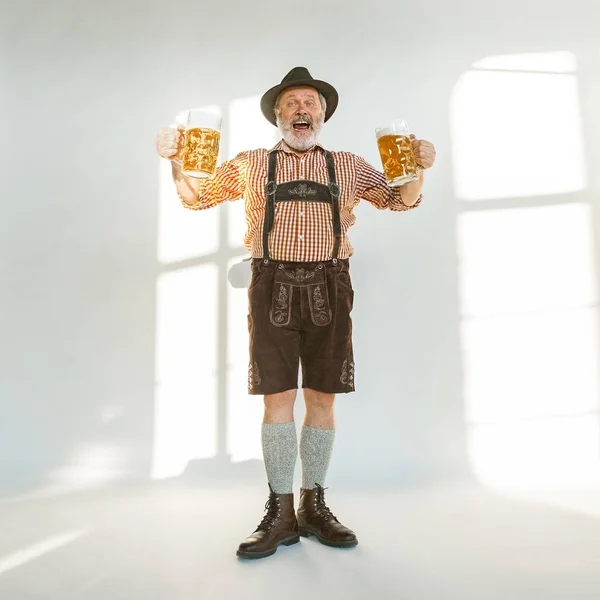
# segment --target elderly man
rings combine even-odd
[[[283,139],[273,148],[245,151],[218,167],[214,176],[203,181],[184,176],[178,163],[172,161],[173,179],[184,207],[194,210],[207,209],[227,200],[244,199],[248,227],[244,242],[252,256],[252,279],[248,290],[250,349],[248,384],[250,394],[263,395],[265,411],[261,430],[263,454],[270,492],[264,517],[254,532],[239,545],[238,556],[257,559],[273,554],[279,545],[297,544],[300,535],[315,536],[322,543],[336,547],[354,547],[358,542],[355,533],[340,522],[325,503],[323,488],[334,442],[334,395],[355,390],[351,313],[354,295],[349,272],[349,257],[354,253],[346,232],[355,222],[354,208],[362,198],[378,208],[401,212],[420,206],[423,172],[418,180],[398,188],[389,188],[382,174],[352,152],[329,152],[318,143],[319,132],[337,108],[338,93],[330,84],[313,78],[306,68],[296,66],[260,99],[263,115],[278,128]],[[306,413],[300,436],[299,452],[302,464],[302,483],[297,514],[294,509],[293,476],[299,447],[293,413],[297,393],[299,364],[302,368],[302,384]],[[156,148],[162,157],[173,160],[182,147],[181,127],[159,131]],[[431,143],[411,137],[417,161],[425,170],[433,165],[436,151]]]

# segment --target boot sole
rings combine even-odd
[[[358,544],[358,540],[345,541],[337,542],[328,540],[324,538],[317,533],[303,528],[299,528],[299,535],[304,537],[308,537],[315,536],[320,543],[333,547],[344,548],[354,547]]]
[[[257,559],[267,557],[273,555],[276,551],[279,545],[283,545],[288,546],[298,543],[300,541],[300,537],[298,534],[293,537],[282,540],[277,545],[270,549],[262,552],[257,552],[245,551],[237,550],[236,555],[244,558],[253,559]]]

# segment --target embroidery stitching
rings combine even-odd
[[[321,311],[325,309],[325,301],[322,295],[320,286],[314,287],[313,294],[314,306],[316,310]]]
[[[298,268],[293,271],[284,271],[286,276],[291,279],[299,283],[302,283],[306,281],[315,277],[315,271],[307,270],[303,268]]]
[[[288,195],[295,195],[304,198],[310,195],[316,195],[317,191],[313,188],[310,188],[306,183],[302,183],[295,186],[294,188],[288,189]]]
[[[355,363],[352,361],[345,360],[342,365],[341,375],[340,380],[342,384],[347,385],[354,387],[354,377]]]
[[[260,385],[262,381],[256,361],[249,364],[248,375],[248,389],[251,390],[256,386]]]
[[[328,308],[328,304],[322,293],[320,285],[317,285],[312,288],[312,296],[311,311],[313,318],[313,322],[317,325],[321,326],[329,324],[331,317],[331,312]]]
[[[279,295],[276,301],[275,307],[275,311],[273,313],[273,321],[278,324],[284,323],[287,317],[287,313],[289,309],[289,298],[287,289],[284,285],[280,285]]]

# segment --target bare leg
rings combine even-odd
[[[294,389],[275,394],[265,395],[264,398],[265,409],[263,423],[287,423],[293,421],[293,411],[297,390]]]
[[[304,388],[303,392],[306,408],[306,412],[304,422],[305,426],[322,429],[334,429],[334,408],[335,394],[329,394],[313,390],[308,388]]]

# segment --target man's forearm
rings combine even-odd
[[[400,191],[401,198],[403,203],[408,206],[413,206],[417,201],[421,193],[424,181],[424,170],[420,170],[418,179],[410,183],[401,186]]]
[[[182,173],[181,165],[171,160],[172,170],[172,174],[173,180],[182,199],[188,204],[194,204],[197,200],[199,191],[201,190],[203,180],[187,176]]]

